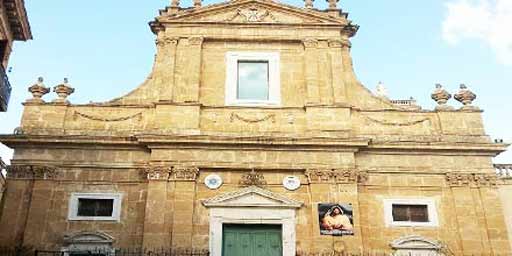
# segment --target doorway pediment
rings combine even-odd
[[[255,186],[251,186],[237,191],[225,193],[203,201],[203,205],[208,208],[215,207],[253,207],[284,208],[298,208],[302,207],[303,203],[293,199],[288,198],[284,196]]]

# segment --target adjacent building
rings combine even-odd
[[[439,84],[431,96],[438,104],[434,110],[420,109],[413,100],[392,101],[381,95],[374,95],[357,80],[351,60],[351,39],[359,30],[338,7],[335,0],[330,0],[327,10],[314,9],[312,0],[306,0],[304,8],[266,0],[238,0],[203,6],[200,0],[194,0],[194,7],[184,8],[175,0],[149,25],[156,36],[157,52],[152,72],[145,82],[127,95],[102,103],[72,104],[66,99],[74,90],[67,80],[53,88],[59,96],[47,103],[40,97],[50,91],[42,79],[29,88],[34,97],[26,102],[20,127],[14,135],[0,135],[0,141],[16,151],[8,171],[8,182],[0,225],[0,246],[22,246],[70,253],[98,248],[113,252],[125,248],[180,248],[206,251],[213,255],[318,255],[322,253],[396,253],[400,255],[510,255],[511,251],[493,158],[507,148],[506,144],[492,142],[483,127],[481,110],[472,104],[476,96],[464,84],[453,97],[462,104],[456,107],[451,95]]]
[[[1,60],[0,69],[0,112],[5,112],[7,109],[12,89],[8,79],[6,71],[8,68],[8,63],[13,47],[14,41],[26,41],[32,39],[30,27],[25,8],[24,0],[0,0],[0,56]]]

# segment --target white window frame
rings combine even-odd
[[[435,200],[430,198],[401,198],[399,199],[384,199],[384,214],[386,227],[438,227],[439,223],[437,209]],[[394,221],[392,213],[392,207],[394,204],[405,205],[426,205],[427,207],[429,222],[398,221]]]
[[[122,193],[72,193],[70,197],[69,204],[68,216],[68,220],[73,221],[120,221],[121,209],[122,197]],[[78,216],[78,199],[113,199],[113,211],[111,216]]]
[[[281,103],[280,68],[280,56],[279,52],[226,52],[226,74],[225,97],[225,105],[234,105],[236,106],[243,105],[253,106],[256,105],[268,105],[279,106]],[[269,83],[269,96],[268,100],[240,100],[237,95],[238,85],[238,61],[268,61]]]

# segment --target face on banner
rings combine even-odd
[[[354,235],[353,220],[353,212],[351,204],[338,204],[320,203],[318,207],[320,230],[321,235],[330,235],[337,236],[350,235]]]

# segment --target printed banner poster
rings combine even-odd
[[[321,235],[343,236],[346,235],[354,235],[353,224],[353,210],[352,205],[348,204],[334,204],[322,203],[318,205],[320,230]]]

